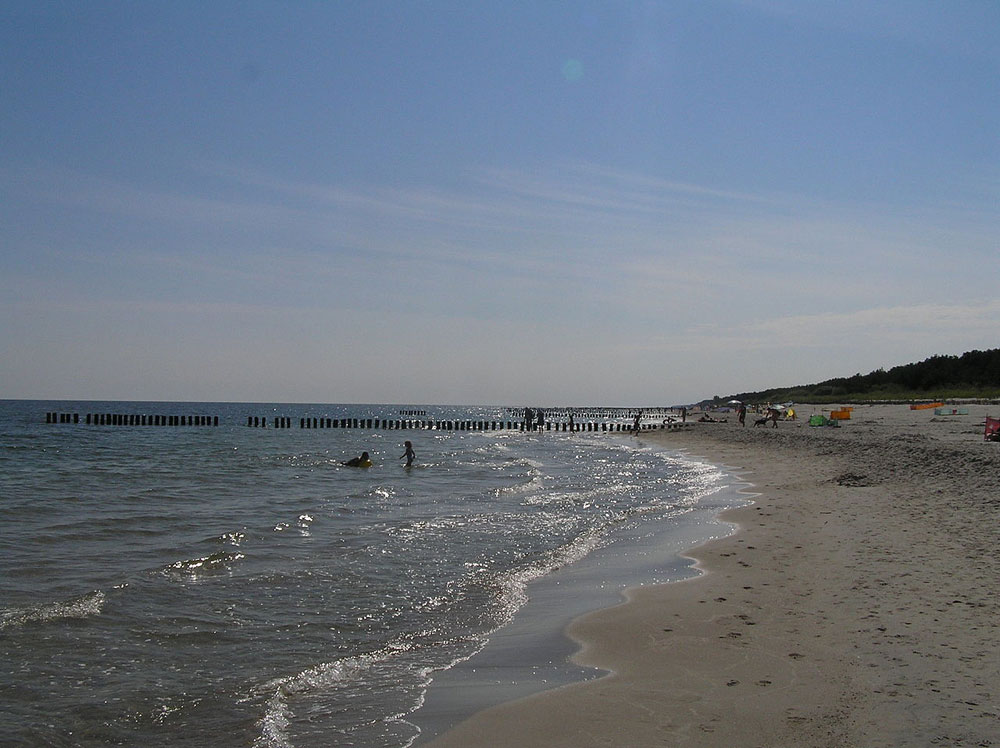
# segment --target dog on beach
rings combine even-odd
[[[779,411],[775,409],[769,409],[764,417],[754,420],[754,428],[762,425],[766,425],[768,421],[772,422],[774,428],[777,428],[777,420],[779,413]]]

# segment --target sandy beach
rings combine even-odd
[[[808,418],[824,409],[803,405],[796,421],[765,428],[740,427],[732,413],[727,423],[694,423],[683,431],[651,433],[642,437],[725,466],[756,495],[754,503],[724,516],[739,527],[733,535],[690,551],[703,575],[683,582],[631,589],[626,603],[578,618],[568,632],[582,646],[574,661],[610,671],[606,677],[557,689],[481,712],[430,743],[434,748],[494,746],[1000,746],[1000,445],[982,441],[984,415],[1000,415],[1000,406],[970,405],[970,415],[942,416],[901,406],[858,406],[840,428],[808,427]]]

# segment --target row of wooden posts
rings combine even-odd
[[[370,418],[349,418],[305,417],[299,419],[299,429],[354,429],[467,431],[513,430],[518,431],[605,432],[629,432],[634,430],[634,423],[583,422],[577,423],[547,421],[543,426],[534,425],[529,427],[522,421],[444,420],[409,420]],[[665,421],[661,423],[650,423],[640,424],[640,429],[645,431],[680,428],[684,423]],[[247,427],[268,428],[267,417],[248,416]],[[292,428],[293,419],[285,417],[274,417],[270,425],[274,428]]]
[[[636,416],[651,418],[657,418],[674,417],[680,414],[682,409],[674,406],[666,407],[645,407],[623,408],[577,406],[570,408],[539,408],[535,410],[536,414],[540,412],[544,413],[546,417],[556,420],[565,419],[572,413],[575,418],[587,419],[616,420],[614,419],[631,420]],[[524,414],[525,408],[519,407],[508,407],[504,409],[507,414],[516,418]]]
[[[543,426],[528,426],[523,422],[513,421],[455,420],[356,418],[303,417],[298,419],[300,429],[353,429],[471,431],[511,430],[517,431],[596,432],[629,432],[634,430],[634,423],[584,422],[576,423],[547,421]],[[82,420],[79,413],[46,412],[45,416],[46,424],[80,424],[107,426],[178,426],[219,427],[219,416],[197,415],[166,415],[87,413]],[[247,416],[247,427],[286,429],[293,428],[293,419],[289,417],[273,417]],[[684,423],[665,421],[661,423],[647,423],[639,425],[643,431],[680,428]]]
[[[90,425],[129,426],[219,426],[219,417],[204,415],[158,415],[103,413],[89,413],[84,415],[83,423]],[[46,412],[46,423],[75,424],[81,423],[81,417],[79,413],[68,413]]]

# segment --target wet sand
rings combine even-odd
[[[434,748],[495,746],[1000,746],[1000,445],[982,441],[983,416],[1000,414],[1000,407],[972,405],[968,416],[940,416],[899,406],[860,406],[840,428],[808,427],[808,416],[823,409],[803,406],[796,422],[781,422],[777,429],[722,423],[696,423],[684,431],[649,433],[641,437],[727,466],[758,495],[753,505],[728,512],[725,518],[739,524],[740,532],[690,551],[704,575],[686,581],[631,589],[626,603],[577,618],[567,631],[582,646],[574,661],[612,671],[606,677],[560,688],[482,711],[430,743]]]

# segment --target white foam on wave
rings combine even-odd
[[[288,728],[294,715],[290,702],[293,698],[326,691],[371,670],[374,666],[410,649],[411,645],[405,642],[396,642],[372,653],[319,664],[295,674],[274,679],[253,690],[255,694],[270,694],[265,703],[265,713],[257,723],[260,732],[253,742],[253,748],[292,748],[293,744],[288,732]],[[404,715],[394,715],[393,719],[400,718]]]
[[[527,497],[521,501],[523,506],[558,507],[573,507],[587,509],[593,505],[593,499],[597,492],[593,491],[554,491],[550,492],[541,492]]]
[[[245,531],[232,531],[219,536],[219,540],[225,543],[228,543],[234,546],[241,546],[248,536]]]
[[[498,497],[505,494],[516,494],[541,490],[544,486],[543,473],[544,463],[525,457],[519,457],[511,460],[514,464],[522,465],[528,468],[526,472],[527,478],[522,482],[507,486],[502,486],[493,490]]]
[[[678,487],[680,504],[693,505],[730,487],[726,479],[731,476],[727,472],[715,465],[694,457],[661,452],[657,452],[656,456],[660,458],[674,469],[675,475],[668,481]]]
[[[106,601],[106,594],[100,590],[68,600],[0,611],[0,630],[12,629],[35,623],[41,623],[64,619],[77,619],[91,617],[101,613]]]
[[[196,578],[199,574],[223,571],[227,571],[236,563],[246,557],[241,552],[218,551],[207,556],[198,558],[181,560],[168,565],[164,571],[169,574],[182,573]]]
[[[578,536],[568,543],[541,556],[536,562],[512,571],[499,581],[504,591],[501,601],[503,619],[500,625],[505,625],[511,621],[518,610],[528,601],[527,588],[530,583],[586,556],[599,547],[604,541],[604,527],[595,527]]]
[[[431,538],[438,538],[473,527],[480,527],[489,522],[489,517],[468,515],[466,516],[442,516],[426,520],[416,520],[395,526],[387,525],[379,527],[378,531],[405,544],[411,544],[418,541],[425,541]]]

